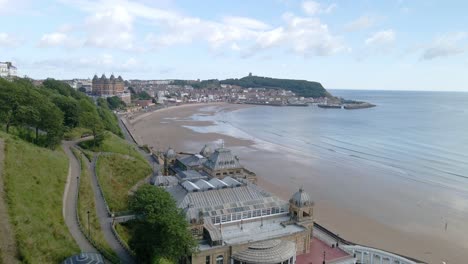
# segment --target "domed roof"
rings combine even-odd
[[[93,82],[94,81],[98,80],[98,76],[95,74],[93,78]]]
[[[176,156],[176,151],[175,153],[174,149],[170,148],[165,152],[165,157],[170,158],[175,158]]]
[[[112,74],[110,77],[110,80],[114,80],[115,78],[116,77]]]
[[[102,74],[101,79],[105,80],[106,79],[107,79],[105,75],[106,74]]]
[[[290,200],[290,203],[292,203],[299,207],[304,206],[309,206],[313,205],[313,202],[307,192],[304,192],[303,188],[300,188],[299,191],[294,194],[293,195]]]
[[[213,152],[211,148],[207,145],[203,145],[205,146],[201,149],[200,154],[201,155],[205,157],[209,157]]]

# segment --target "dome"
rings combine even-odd
[[[298,192],[297,192],[291,197],[290,202],[291,203],[295,204],[297,206],[309,206],[313,205],[313,203],[308,193],[306,192],[305,192],[301,187]]]
[[[95,74],[92,80],[95,81],[99,80],[98,79],[98,76]]]
[[[209,157],[213,152],[211,148],[207,145],[205,145],[201,150],[199,154],[205,157]]]
[[[267,264],[272,263],[281,263],[288,262],[288,260],[293,259],[296,254],[296,244],[290,241],[274,240],[266,241],[259,242],[249,245],[247,249],[237,252],[232,255],[232,258],[240,262],[249,263],[263,263]]]
[[[168,158],[175,158],[176,156],[176,151],[175,153],[174,149],[170,148],[165,152],[165,157]]]
[[[110,77],[110,80],[114,80],[115,78],[116,77],[112,74]]]
[[[107,79],[105,75],[106,74],[102,74],[101,79],[103,80]]]

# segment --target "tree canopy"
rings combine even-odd
[[[195,88],[214,89],[220,88],[220,84],[227,84],[240,86],[246,88],[255,88],[278,89],[283,89],[292,91],[298,96],[318,98],[319,97],[327,97],[331,96],[321,84],[322,83],[303,80],[283,79],[255,76],[250,73],[248,76],[238,79],[232,79],[220,80],[214,79],[198,81],[175,80],[171,82],[171,84],[178,85],[190,85]]]
[[[227,84],[236,85],[247,88],[251,87],[254,88],[261,88],[282,89],[289,90],[295,93],[296,95],[306,97],[312,97],[316,98],[329,96],[328,92],[327,92],[319,82],[315,82],[303,80],[281,79],[265,77],[255,76],[249,74],[249,76],[238,79],[227,79],[219,82],[222,84]]]
[[[89,128],[98,137],[102,130],[108,130],[118,135],[122,136],[116,117],[109,108],[106,100],[102,99],[104,103],[95,104],[94,101],[83,93],[72,88],[66,83],[52,79],[45,80],[41,86],[36,87],[27,79],[16,78],[12,82],[0,78],[0,124],[4,125],[5,129],[7,133],[15,133],[22,138],[38,145],[53,148],[59,144],[63,136],[64,132],[77,127]],[[13,132],[10,127],[14,127]]]
[[[144,185],[138,189],[129,201],[129,207],[138,215],[142,216],[140,220],[136,220],[131,239],[129,245],[136,254],[139,263],[156,263],[162,258],[175,262],[182,257],[189,256],[196,250],[197,243],[188,229],[188,223],[180,209],[176,205],[169,193],[162,188],[149,185]]]

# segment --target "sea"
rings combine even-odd
[[[468,247],[468,225],[468,92],[377,91],[361,90],[329,90],[333,95],[348,99],[366,101],[378,106],[372,108],[355,110],[335,109],[323,109],[315,106],[303,107],[286,107],[258,106],[230,112],[218,112],[215,116],[197,115],[193,119],[214,121],[216,125],[209,127],[190,127],[195,131],[221,133],[236,137],[251,139],[258,142],[258,146],[271,151],[275,145],[278,151],[283,151],[288,158],[300,157],[311,171],[316,171],[333,180],[333,184],[322,184],[322,189],[310,187],[314,199],[325,197],[358,212],[362,212],[379,221],[408,232],[419,232],[442,236],[451,231],[450,240],[455,239]],[[327,187],[342,188],[342,192],[322,190]],[[316,177],[305,183],[312,186]]]

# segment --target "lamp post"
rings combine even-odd
[[[87,213],[88,227],[88,236],[91,237],[90,232],[90,212],[88,209]]]

